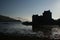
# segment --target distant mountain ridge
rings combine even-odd
[[[9,17],[7,16],[0,15],[0,22],[21,22],[21,20],[17,20]]]

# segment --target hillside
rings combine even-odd
[[[17,20],[6,16],[0,15],[0,22],[22,22],[19,20]]]

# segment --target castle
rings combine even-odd
[[[39,16],[37,15],[33,15],[32,18],[32,27],[33,31],[37,31],[44,28],[44,25],[50,25],[54,24],[54,20],[52,18],[52,12],[51,14],[50,10],[46,11],[45,12],[44,10],[43,15]]]

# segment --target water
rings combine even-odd
[[[40,37],[45,35],[42,34],[44,33],[40,31],[38,32],[33,32],[32,30],[32,26],[28,26],[21,24],[23,23],[17,22],[0,22],[0,32],[5,33],[6,35],[6,33],[10,34],[14,34],[15,33],[20,35],[21,34],[22,34],[30,36],[35,36]],[[56,34],[60,35],[60,28],[56,26],[59,26],[57,25],[52,25],[57,27],[53,28],[52,29],[52,33],[51,31],[52,35],[52,39],[55,35]]]
[[[26,26],[20,23],[20,22],[0,22],[0,32],[3,32],[3,33],[14,33],[15,32],[23,33],[26,32],[26,33],[32,31],[32,26]],[[28,31],[26,32],[26,31]]]
[[[23,23],[17,22],[0,22],[0,32],[1,32],[7,35],[8,34],[12,34],[25,36],[31,36],[29,37],[34,36],[40,37],[44,35],[43,34],[41,31],[37,32],[33,32],[32,30],[32,26],[28,26],[21,24]]]

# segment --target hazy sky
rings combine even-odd
[[[30,20],[30,22],[32,18],[31,18],[33,14],[37,14],[42,15],[42,14],[44,11],[45,10],[51,10],[52,14],[52,16],[54,19],[59,18],[60,18],[60,0],[0,0],[0,15],[3,15],[13,17],[15,18],[20,17],[24,19]]]

